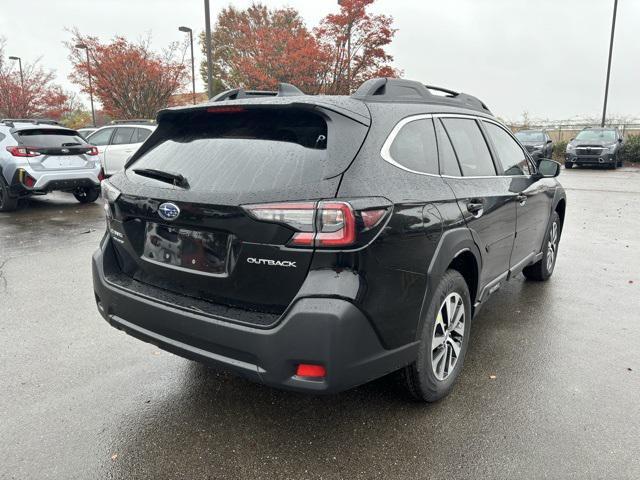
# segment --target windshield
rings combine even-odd
[[[522,131],[515,134],[518,139],[522,142],[544,142],[544,136],[542,132],[528,131]]]
[[[585,141],[608,142],[616,142],[616,132],[613,130],[583,130],[576,136],[575,140]]]

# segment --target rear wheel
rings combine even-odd
[[[551,219],[551,223],[545,239],[545,243],[543,249],[543,256],[539,261],[534,264],[524,268],[523,273],[527,279],[537,281],[545,281],[552,275],[557,258],[557,254],[561,231],[561,225],[558,213],[554,212]]]
[[[0,212],[7,212],[12,211],[16,209],[18,205],[18,198],[10,196],[9,187],[4,178],[0,173]]]
[[[471,316],[471,300],[467,284],[461,274],[454,270],[448,270],[443,276],[433,294],[426,316],[421,334],[421,340],[417,360],[412,364],[404,368],[401,372],[403,382],[410,395],[417,400],[431,402],[439,400],[450,392],[462,368],[469,339]]]
[[[73,193],[74,197],[82,204],[94,202],[99,197],[100,193],[99,188],[95,187],[81,187],[76,189]]]

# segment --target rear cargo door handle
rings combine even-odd
[[[483,202],[478,199],[471,199],[466,205],[468,212],[470,212],[476,218],[481,216],[483,212],[484,204]]]
[[[520,206],[524,206],[526,203],[528,197],[524,194],[520,194],[516,197],[520,205]]]

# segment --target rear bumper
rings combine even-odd
[[[13,194],[19,195],[28,194],[32,192],[67,191],[71,191],[81,187],[87,188],[99,186],[101,169],[99,165],[95,168],[88,169],[44,171],[34,169],[27,165],[23,165],[15,169],[10,183],[10,187]],[[27,187],[19,181],[20,170],[22,170],[36,181],[33,187]]]
[[[181,356],[228,369],[257,382],[276,387],[316,393],[333,393],[357,386],[396,370],[412,362],[417,356],[417,343],[409,344],[394,350],[385,349],[367,318],[355,305],[342,298],[299,298],[274,328],[264,329],[235,324],[169,306],[108,283],[104,273],[104,249],[112,248],[108,239],[92,258],[93,281],[98,310],[111,325],[133,336]],[[328,372],[323,380],[314,380],[298,377],[294,374],[299,363],[322,364]]]

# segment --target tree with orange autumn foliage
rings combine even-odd
[[[47,71],[40,65],[39,60],[32,62],[23,62],[24,89],[22,84],[17,64],[5,58],[5,40],[0,37],[0,118],[43,118],[58,119],[66,113],[75,108],[75,98],[69,95],[58,85],[54,84],[55,74],[51,71]]]
[[[278,82],[292,83],[308,94],[327,93],[345,93],[369,78],[377,76],[396,76],[400,73],[391,67],[392,57],[384,50],[395,34],[391,17],[383,15],[370,15],[366,10],[375,0],[343,0],[339,13],[326,16],[317,28],[310,32],[297,11],[291,8],[271,9],[257,2],[244,10],[229,6],[219,13],[212,37],[213,76],[217,81],[216,89],[239,87],[254,89],[274,89]],[[347,64],[351,61],[351,86],[347,85]],[[200,37],[202,52],[206,58],[206,46],[203,33]],[[351,55],[348,59],[346,44],[351,32]],[[201,67],[202,77],[206,84],[206,62]]]
[[[94,95],[101,104],[106,114],[114,118],[124,119],[141,118],[154,118],[157,111],[167,106],[172,95],[184,87],[188,78],[185,63],[185,46],[174,42],[160,54],[151,50],[149,37],[135,44],[121,37],[116,37],[110,42],[102,43],[95,37],[82,35],[78,30],[72,30],[73,39],[65,44],[70,51],[69,58],[73,65],[73,71],[70,76],[71,81],[79,85],[85,93],[89,93],[86,51],[75,48],[75,44],[82,43],[88,46]]]
[[[322,50],[296,10],[289,8],[271,10],[260,4],[254,4],[245,10],[230,6],[223,9],[218,16],[217,23],[212,33],[213,55],[213,76],[223,84],[218,87],[226,88],[238,86],[254,89],[273,89],[278,82],[294,83],[305,91],[316,91],[321,80],[322,68],[318,67],[327,61],[326,53]],[[201,67],[201,73],[206,84],[206,62]],[[202,52],[206,55],[204,36],[200,35]]]
[[[323,91],[329,94],[347,94],[353,91],[366,80],[377,77],[398,77],[402,73],[391,66],[393,57],[384,50],[391,42],[396,32],[391,15],[371,15],[366,9],[376,0],[341,0],[339,13],[327,15],[314,30],[314,35],[324,51],[328,52],[329,60],[324,68]]]

